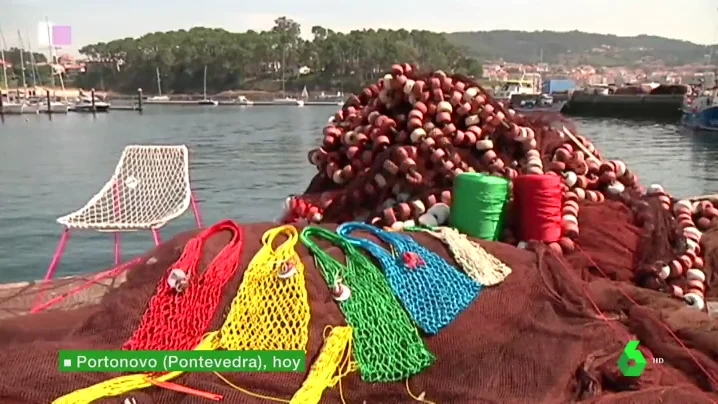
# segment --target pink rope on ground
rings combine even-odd
[[[56,304],[64,299],[89,287],[108,277],[119,275],[133,265],[141,261],[142,257],[138,257],[130,261],[95,275],[95,277],[80,285],[72,289],[41,304],[38,304],[33,307],[30,312],[35,313],[46,309]]]
[[[152,228],[151,230],[153,237],[154,242],[156,246],[160,244],[161,240],[160,239],[159,231],[160,230]]]

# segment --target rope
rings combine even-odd
[[[77,390],[54,400],[51,404],[88,404],[96,400],[107,397],[119,396],[128,392],[149,387],[157,384],[157,382],[165,382],[173,379],[184,373],[180,371],[176,371],[163,374],[153,378],[151,383],[149,376],[144,374],[134,374],[117,377],[94,385],[86,388]],[[193,350],[213,350],[216,343],[213,339],[206,338]],[[209,335],[214,335],[214,332]]]
[[[334,232],[320,227],[308,226],[302,231],[300,238],[313,255],[318,268],[329,285],[333,285],[333,290],[340,286],[351,292],[347,298],[346,293],[333,294],[353,331],[353,351],[362,379],[367,382],[386,382],[403,380],[422,371],[433,362],[434,358],[398,301],[380,271],[369,258],[363,255],[345,239]],[[311,237],[324,239],[341,248],[346,256],[346,265],[341,263],[319,247]]]
[[[282,226],[266,231],[262,238],[263,245],[250,262],[226,320],[220,330],[206,334],[195,350],[215,350],[221,348],[232,350],[305,350],[308,339],[309,307],[304,278],[304,266],[294,249],[298,240],[298,234],[294,226]],[[182,374],[178,371],[162,375],[149,382],[146,375],[138,374],[119,377],[69,394],[56,400],[53,404],[76,404],[87,403],[103,397],[116,396],[135,390],[155,385],[157,381],[166,382]],[[272,244],[278,234],[286,234],[288,239],[274,251]],[[288,324],[290,327],[283,327],[279,324]],[[168,383],[162,386],[170,388]]]
[[[436,334],[440,329],[448,324],[476,298],[482,287],[466,275],[452,266],[442,258],[419,244],[407,235],[393,232],[387,232],[376,227],[358,222],[346,222],[337,229],[338,234],[345,237],[349,242],[366,250],[380,261],[390,285],[415,323],[428,334]],[[362,230],[372,234],[391,246],[391,253],[371,240],[348,236],[353,230]]]
[[[407,231],[417,231],[424,232],[440,240],[448,246],[455,260],[464,270],[467,275],[482,285],[487,286],[493,286],[503,281],[511,272],[511,268],[489,253],[479,244],[469,239],[466,235],[451,227],[438,227],[431,229],[416,227],[409,227],[404,229]]]
[[[325,332],[325,340],[324,345],[318,357],[311,367],[309,374],[301,387],[292,397],[291,404],[318,404],[325,389],[336,385],[345,376],[356,369],[356,364],[351,361],[352,330],[350,326],[333,327],[327,337]],[[340,388],[341,402],[345,402],[343,393]]]
[[[218,306],[225,285],[236,271],[243,246],[243,235],[241,227],[231,220],[224,220],[206,229],[187,242],[180,258],[170,267],[159,283],[137,328],[129,340],[123,345],[123,349],[134,350],[189,350],[196,346],[208,328]],[[205,242],[213,236],[225,230],[232,232],[232,237],[228,244],[218,253],[202,273],[199,273],[199,264]],[[170,279],[179,274],[178,270],[185,275],[186,286],[178,288],[170,285]]]

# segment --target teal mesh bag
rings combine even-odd
[[[434,334],[449,323],[477,297],[482,287],[466,275],[438,255],[422,246],[409,236],[401,233],[388,232],[367,224],[358,222],[347,222],[338,227],[337,232],[351,243],[368,251],[380,262],[390,285],[416,324],[428,334]],[[362,230],[373,234],[391,247],[391,252],[371,240],[349,236],[354,230]]]

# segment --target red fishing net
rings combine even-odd
[[[613,278],[632,278],[647,251],[638,227],[632,225],[632,212],[618,203],[583,204],[580,215],[583,231],[579,242],[583,249],[563,258],[541,246],[536,253],[499,243],[480,241],[487,250],[511,266],[514,272],[496,287],[485,289],[474,304],[438,334],[425,339],[438,361],[409,382],[412,390],[437,403],[535,402],[558,403],[577,400],[596,402],[652,403],[659,402],[701,403],[715,402],[718,376],[718,326],[714,320],[666,294],[607,280],[601,272]],[[12,308],[14,316],[0,322],[0,366],[7,371],[0,385],[0,403],[47,403],[57,397],[118,375],[111,373],[59,373],[56,354],[59,349],[120,349],[137,327],[157,286],[170,266],[180,257],[184,245],[196,230],[178,236],[146,254],[137,265],[130,268],[119,286],[94,291],[84,306],[52,306],[37,314],[22,315],[22,293],[4,300],[0,308]],[[325,325],[344,324],[343,317],[305,247],[298,250],[305,264],[312,317],[307,361],[317,358]],[[301,384],[306,374],[272,373],[235,373],[223,375],[240,387],[261,394],[289,399]],[[403,383],[363,383],[355,372],[342,383],[344,395],[348,403],[375,402],[412,402]],[[211,373],[187,373],[174,381],[193,388],[223,394],[226,402],[259,403],[268,402],[230,388]],[[663,364],[649,364],[640,378],[622,377],[615,363],[629,338],[639,339],[647,358],[662,357]],[[207,400],[153,387],[99,403],[121,402],[130,396],[140,403],[203,403]],[[239,268],[225,290],[236,290],[246,265],[260,247],[260,236],[271,224],[244,225],[245,246]],[[230,239],[229,231],[212,236],[203,247],[199,268],[202,272]],[[412,234],[420,243],[446,257],[450,256],[440,241],[424,234]],[[222,323],[233,295],[225,293],[210,328],[217,329]],[[704,239],[710,263],[718,243],[718,237],[709,231]],[[325,393],[323,403],[341,403],[337,387]],[[656,250],[661,249],[657,232],[650,245]],[[341,258],[338,249],[327,250]],[[59,286],[69,281],[57,280]]]

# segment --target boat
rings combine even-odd
[[[158,90],[158,95],[156,96],[151,97],[146,101],[152,102],[169,101],[170,99],[169,97],[165,95],[165,96],[162,95],[161,84],[160,73],[159,68],[156,68],[156,74]]]
[[[95,97],[94,102],[94,111],[93,108],[93,102],[92,98],[83,96],[79,98],[79,101],[72,105],[70,109],[74,112],[108,112],[110,108],[110,104],[102,101],[99,98]]]
[[[237,99],[236,103],[242,106],[250,106],[254,105],[254,102],[248,99],[247,97],[243,96],[238,96]]]
[[[515,80],[506,80],[499,90],[495,92],[494,97],[505,104],[503,105],[508,105],[513,97],[516,95],[541,95],[540,86],[540,79],[536,80],[528,80],[523,77],[521,79]]]
[[[718,132],[718,93],[711,91],[695,99],[694,103],[688,108],[684,110],[684,114],[682,118],[682,123],[685,127],[696,130],[705,131]]]
[[[285,69],[286,51],[284,47],[282,55],[282,65],[281,63],[282,71],[282,76],[281,80],[282,88],[282,98],[273,99],[272,104],[275,105],[291,105],[300,107],[304,107],[304,101],[293,98],[286,95],[285,86]],[[303,91],[306,92],[306,86]]]
[[[304,102],[303,100],[299,100],[291,97],[286,97],[282,98],[278,98],[273,100],[272,103],[275,105],[291,105],[300,107],[304,106]]]
[[[211,106],[216,106],[218,105],[218,101],[209,99],[207,97],[207,67],[205,64],[204,69],[203,91],[203,99],[198,101],[198,105]]]
[[[3,114],[8,114],[13,115],[20,114],[29,113],[30,111],[29,105],[25,103],[9,102],[4,101],[0,112]]]

